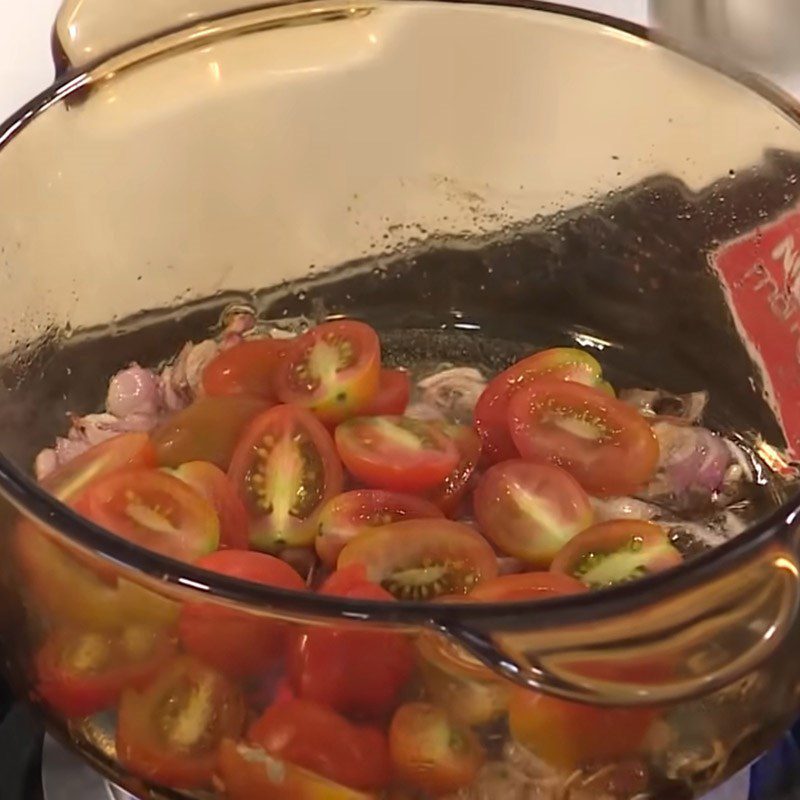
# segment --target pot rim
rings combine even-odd
[[[490,632],[554,627],[616,617],[655,604],[746,563],[789,534],[800,521],[800,490],[768,515],[727,542],[672,569],[629,583],[588,593],[539,600],[474,604],[396,601],[354,600],[268,587],[215,573],[158,554],[115,535],[84,519],[50,495],[0,452],[0,489],[24,515],[110,561],[158,581],[246,607],[266,609],[298,618],[339,619],[406,627],[446,628],[468,624],[474,629]],[[536,0],[474,0],[470,6],[526,9],[569,17],[604,25],[688,58],[757,93],[800,127],[800,103],[768,80],[689,52],[676,43],[662,40],[654,31],[642,25],[592,11]],[[62,72],[52,85],[28,102],[0,126],[0,150],[4,150],[37,117],[112,71],[103,67],[114,61],[113,71],[119,71],[121,59],[139,49],[198,26],[195,19],[192,23],[164,30],[99,57],[83,67]],[[219,20],[268,13],[304,4],[278,2],[242,12],[227,12],[212,19]],[[435,0],[442,4],[456,4],[464,0]],[[134,57],[122,67],[135,65],[140,59]],[[168,42],[161,53],[175,48]]]

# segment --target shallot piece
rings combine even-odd
[[[202,375],[205,368],[218,354],[220,347],[214,339],[207,339],[198,343],[188,342],[182,349],[172,364],[167,365],[161,372],[161,402],[166,411],[176,411],[181,410],[191,403],[201,393]]]
[[[222,321],[224,325],[219,344],[220,350],[226,350],[242,342],[244,335],[254,329],[256,322],[256,317],[252,309],[237,306],[230,309],[224,314]]]
[[[477,401],[486,386],[486,380],[479,370],[468,367],[454,367],[430,375],[417,382],[421,402],[440,411],[444,417],[457,422],[471,422]]]
[[[673,424],[692,425],[700,421],[709,399],[707,392],[702,391],[679,395],[675,395],[662,390],[628,389],[622,389],[619,394],[620,399],[636,408],[643,416],[662,420]]]
[[[595,515],[594,519],[595,523],[611,520],[624,519],[652,520],[660,516],[662,510],[657,506],[632,497],[624,497],[601,498],[590,497],[590,501]]]
[[[130,366],[114,375],[109,384],[106,400],[106,409],[108,413],[116,417],[123,418],[133,414],[157,417],[160,412],[160,379],[152,370],[146,369],[134,362]]]

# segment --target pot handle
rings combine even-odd
[[[56,72],[59,76],[72,69],[78,69],[95,60],[137,42],[142,42],[161,34],[215,19],[231,13],[270,5],[268,0],[130,0],[126,2],[112,2],[108,0],[63,0],[55,20],[52,33],[52,49]]]
[[[797,625],[800,590],[797,565],[790,557],[773,553],[766,559],[739,568],[715,580],[629,611],[591,618],[557,626],[535,626],[535,618],[509,615],[498,622],[432,620],[430,626],[458,647],[449,649],[474,667],[476,660],[517,685],[573,701],[605,706],[657,705],[693,699],[727,687],[752,672],[777,651],[790,635],[796,640],[800,635]]]

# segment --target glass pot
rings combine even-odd
[[[702,793],[759,755],[793,719],[800,704],[799,547],[792,458],[799,441],[796,253],[800,129],[794,102],[752,79],[727,76],[650,41],[644,29],[543,3],[358,2],[199,2],[66,3],[54,27],[59,79],[0,131],[0,334],[2,357],[0,489],[4,495],[2,640],[6,669],[17,690],[39,705],[51,728],[111,778],[142,796],[215,792],[233,797],[343,798],[427,796],[401,781],[384,790],[338,786],[286,762],[234,748],[239,771],[221,768],[217,744],[167,722],[153,732],[155,752],[194,753],[202,774],[158,764],[143,768],[116,746],[114,708],[86,718],[46,703],[36,678],[43,641],[72,636],[83,648],[136,647],[135,634],[169,644],[182,604],[200,602],[253,619],[281,620],[297,633],[331,629],[402,638],[416,653],[407,695],[436,703],[482,739],[486,763],[460,791],[462,797],[675,797]],[[570,343],[593,349],[613,382],[682,392],[709,389],[714,427],[735,434],[750,450],[769,501],[753,511],[745,532],[663,574],[588,595],[521,603],[384,603],[284,591],[228,578],[144,550],[83,520],[67,507],[68,489],[42,490],[30,476],[34,456],[63,429],[66,412],[96,408],[110,373],[132,360],[155,365],[212,328],[224,307],[245,301],[267,318],[355,316],[381,331],[388,361],[478,361],[495,370],[536,347]],[[224,704],[205,705],[198,684],[167,687],[157,699],[168,710],[194,697],[219,728],[270,700],[275,687],[230,683]],[[551,745],[522,747],[506,720],[521,691]]]

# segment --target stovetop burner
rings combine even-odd
[[[75,755],[51,737],[45,735],[42,750],[42,791],[44,800],[136,800],[132,795],[108,782]]]

